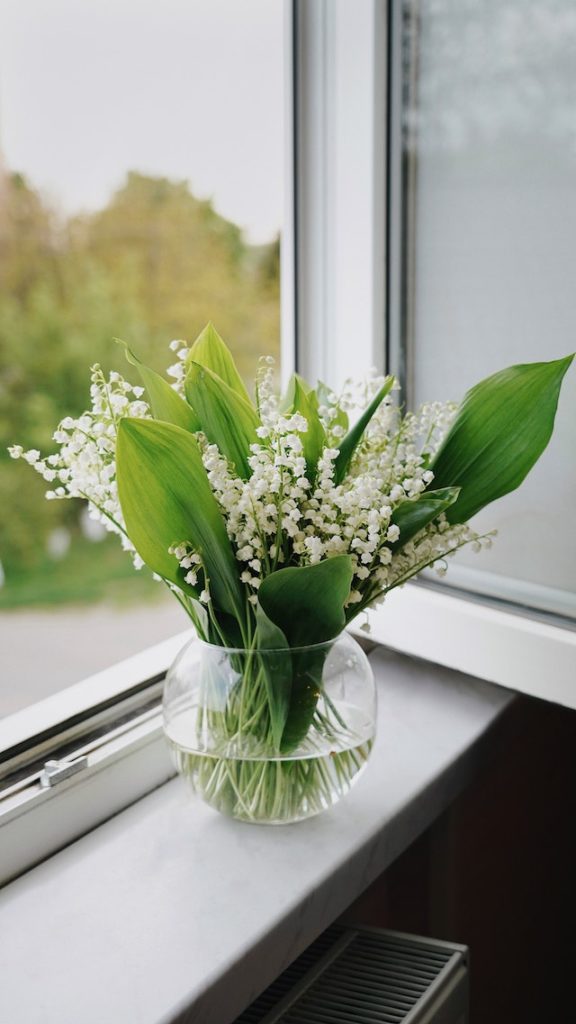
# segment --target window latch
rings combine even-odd
[[[45,763],[39,779],[42,788],[51,788],[87,767],[88,763],[88,756],[82,756],[74,760],[69,761],[65,760],[49,760]]]

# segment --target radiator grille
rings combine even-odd
[[[334,927],[329,929],[283,972],[271,986],[237,1018],[235,1024],[407,1024],[420,1018],[419,1009],[428,1004],[427,997],[436,991],[440,983],[464,963],[464,948],[375,929],[356,930]]]
[[[316,969],[326,957],[336,946],[339,940],[345,933],[345,929],[334,926],[328,929],[297,958],[237,1019],[233,1024],[263,1024],[266,1015],[282,1001],[304,977],[310,974],[312,979],[316,974]]]

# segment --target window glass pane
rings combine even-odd
[[[576,333],[575,273],[576,251],[576,8],[571,0],[423,0],[403,6],[403,130],[407,191],[408,246],[407,305],[411,336],[407,339],[414,399],[461,398],[468,387],[494,371],[514,363],[558,358],[573,350]],[[500,534],[491,553],[459,555],[446,580],[559,614],[576,615],[576,533],[573,528],[576,488],[574,465],[576,377],[573,369],[565,381],[555,433],[549,448],[521,489],[484,511],[474,521],[479,529],[498,527]]]
[[[0,716],[21,708],[189,625],[176,602],[145,570],[137,574],[114,536],[102,535],[77,502],[44,501],[45,483],[25,463],[9,460],[5,446],[17,443],[49,453],[58,420],[88,407],[91,364],[97,362],[140,383],[112,338],[125,337],[144,360],[163,372],[176,358],[167,346],[172,339],[193,339],[210,319],[233,349],[243,376],[253,380],[259,354],[279,355],[279,236],[283,198],[283,0],[167,0],[157,5],[131,1],[24,0],[4,5],[0,17],[1,131],[0,200]]]

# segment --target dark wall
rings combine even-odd
[[[519,698],[499,727],[495,753],[475,783],[455,803],[347,912],[345,921],[393,928],[467,944],[471,951],[471,1024],[543,1024],[576,1021],[576,1000],[573,981],[576,958],[576,713],[529,698]]]

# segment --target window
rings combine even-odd
[[[573,114],[576,103],[576,12],[570,0],[509,0],[496,4],[448,0],[394,3],[396,74],[392,87],[395,120],[397,231],[393,249],[403,271],[391,296],[393,358],[405,379],[410,403],[461,397],[475,382],[507,365],[561,357],[572,350],[576,326],[574,301],[576,129]],[[482,512],[475,521],[479,531],[500,529],[493,549],[480,557],[463,550],[454,561],[445,583],[561,618],[576,620],[576,536],[572,528],[572,510],[576,502],[576,474],[573,470],[576,382],[573,374],[566,380],[550,447],[521,488]]]
[[[44,501],[45,483],[22,463],[9,460],[5,446],[16,443],[48,453],[59,419],[87,408],[90,366],[97,362],[140,383],[112,338],[126,338],[143,359],[163,371],[175,358],[167,346],[173,338],[193,338],[211,318],[233,348],[242,371],[252,379],[259,354],[280,355],[279,241],[283,199],[283,1],[171,0],[157,7],[130,0],[76,5],[65,0],[27,0],[5,7],[0,19],[0,63],[2,67],[2,159],[0,163],[0,504],[0,583],[0,717],[21,709],[187,627],[183,612],[146,570],[136,574],[116,539],[88,518],[80,503]]]
[[[525,304],[517,313],[519,286],[508,247],[507,277],[494,278],[486,253],[444,215],[447,203],[439,170],[431,179],[431,154],[415,149],[435,94],[418,93],[418,82],[437,75],[456,103],[462,104],[458,77],[474,70],[458,56],[466,45],[476,48],[476,74],[484,73],[483,91],[475,88],[488,121],[495,83],[485,62],[488,25],[494,12],[488,3],[405,3],[401,0],[334,0],[330,3],[296,3],[296,168],[299,342],[298,356],[303,372],[322,376],[333,385],[371,365],[397,373],[407,385],[410,403],[430,397],[460,397],[475,380],[517,360],[546,359],[570,351],[571,308],[567,284],[571,253],[555,251],[544,213],[559,218],[563,202],[569,224],[570,198],[565,187],[557,191],[556,173],[566,181],[571,158],[562,140],[572,136],[561,130],[571,105],[573,17],[569,4],[499,4],[497,22],[503,35],[496,51],[504,62],[507,19],[518,20],[520,8],[530,10],[531,33],[541,23],[545,44],[538,53],[536,106],[548,109],[548,160],[538,157],[538,185],[542,211],[531,211],[535,247],[546,256],[541,285],[563,301],[552,310],[549,295],[530,295],[541,328],[539,340],[528,324]],[[529,564],[503,523],[492,569],[476,560],[472,579],[467,565],[450,566],[466,590],[411,584],[392,593],[383,607],[370,614],[373,639],[389,646],[540,697],[575,707],[576,632],[569,628],[568,610],[573,606],[574,561],[568,578],[565,569],[575,553],[567,519],[560,539],[549,534]],[[531,553],[536,530],[528,524],[540,511],[529,495],[574,487],[574,474],[559,473],[559,466],[569,467],[574,382],[564,392],[555,440],[522,493],[524,544],[529,533]],[[500,316],[499,350],[488,349],[468,311],[478,299],[487,274],[493,291],[490,317]],[[477,186],[496,233],[502,232],[491,200],[498,194],[486,160],[475,168]],[[521,218],[533,183],[520,163],[519,193],[510,199],[506,234]],[[526,81],[527,52],[512,52],[503,82],[513,110],[517,78]],[[448,242],[457,245],[468,276],[460,280],[461,295],[452,294]],[[510,142],[505,142],[501,186],[510,196],[513,182],[511,163],[519,164]],[[442,24],[446,49],[442,65],[430,33],[436,18]],[[539,145],[533,117],[520,131],[522,144],[532,150]],[[450,310],[459,311],[458,335],[437,329]],[[533,290],[529,282],[530,253],[518,254],[524,292]],[[462,182],[460,196],[472,225],[477,211]],[[459,171],[444,153],[445,187]],[[494,526],[501,507],[506,516],[504,500],[486,513]],[[485,603],[485,592],[501,600]],[[434,378],[427,367],[436,362]],[[557,573],[552,562],[563,561]]]
[[[114,536],[102,535],[79,504],[44,500],[45,483],[24,464],[9,459],[5,447],[15,443],[47,453],[60,418],[87,408],[91,364],[98,363],[140,383],[112,339],[124,337],[145,361],[162,371],[175,359],[168,346],[171,339],[193,339],[211,319],[229,343],[245,376],[253,380],[259,355],[274,354],[280,371],[280,296],[284,306],[282,371],[290,371],[291,261],[284,258],[291,237],[283,231],[285,179],[285,16],[283,0],[169,0],[160,6],[124,0],[76,5],[66,0],[8,5],[0,16],[1,105],[0,212],[0,612],[0,884],[162,782],[172,772],[161,736],[158,706],[164,672],[182,645],[189,623],[175,600],[144,570],[137,574]],[[46,789],[40,785],[44,764],[51,759],[69,762]],[[280,286],[280,231],[284,264]]]

